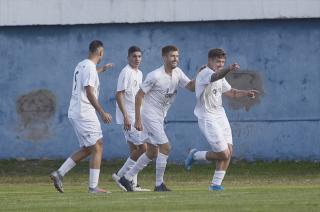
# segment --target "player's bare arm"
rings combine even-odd
[[[113,67],[115,65],[112,63],[108,63],[104,65],[98,68],[97,67],[97,72],[100,73],[101,73]]]
[[[192,92],[195,92],[195,79],[193,79],[184,87],[187,89]]]
[[[141,121],[141,113],[140,111],[142,103],[142,102],[145,94],[140,88],[137,94],[136,93],[135,102],[135,122],[134,126],[138,131],[142,131],[143,129]]]
[[[131,125],[128,114],[125,107],[124,100],[125,90],[121,90],[123,91],[117,91],[116,96],[116,100],[120,110],[123,115],[124,119],[124,130],[128,131],[131,130]]]
[[[227,97],[233,98],[248,97],[254,99],[258,94],[259,96],[260,92],[256,90],[240,90],[232,88],[232,89],[224,93],[224,95],[229,96]]]
[[[104,123],[111,123],[112,119],[111,115],[109,113],[105,112],[98,100],[96,98],[94,94],[94,88],[91,86],[87,86],[85,87],[86,91],[87,97],[90,102],[97,112],[98,112],[102,119]]]
[[[240,66],[236,63],[233,64],[228,67],[229,68],[223,69],[221,70],[216,72],[211,75],[211,82],[214,82],[221,79],[227,75],[230,71],[235,71],[239,70]]]

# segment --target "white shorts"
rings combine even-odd
[[[225,115],[223,116],[217,117],[214,119],[198,119],[198,124],[201,131],[210,145],[211,145],[213,152],[221,152],[227,149],[228,148],[228,144],[233,144],[232,139],[232,134],[229,122],[226,116]]]
[[[70,121],[73,128],[78,139],[79,145],[81,147],[87,147],[95,145],[97,141],[103,137],[101,128],[99,120],[93,121],[89,120],[91,121],[85,120],[87,121],[73,119],[69,118],[69,122]]]
[[[156,118],[147,117],[147,115],[142,114],[141,117],[143,128],[143,134],[146,139],[147,139],[146,142],[150,143],[157,146],[157,145],[162,144],[168,143],[169,141],[165,133],[164,128],[164,122],[163,118],[160,117]]]
[[[132,126],[131,124],[131,129],[132,130],[128,131],[123,130],[123,131],[126,141],[128,141],[134,144],[135,145],[140,145],[144,144],[146,139],[147,139],[146,135],[142,132],[135,129],[133,124]]]

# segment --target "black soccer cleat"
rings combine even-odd
[[[127,180],[124,176],[120,178],[119,182],[128,192],[132,192],[134,191],[133,188],[132,182],[128,180]]]
[[[155,186],[154,191],[159,192],[167,192],[172,190],[168,188],[167,188],[165,184],[163,183],[159,186]]]

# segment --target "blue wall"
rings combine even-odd
[[[238,103],[225,98],[226,109],[233,130],[234,146],[234,157],[239,159],[256,160],[320,160],[320,19],[308,19],[296,20],[272,20],[178,23],[86,25],[66,26],[0,27],[0,158],[65,158],[79,146],[67,117],[67,112],[71,90],[72,76],[75,65],[87,56],[87,46],[92,39],[100,39],[105,43],[106,53],[103,63],[112,62],[116,65],[112,71],[100,74],[101,88],[100,100],[107,111],[115,116],[115,100],[114,95],[119,72],[126,63],[127,48],[134,44],[140,46],[145,52],[141,69],[145,74],[160,66],[162,62],[160,55],[161,47],[168,44],[175,44],[180,50],[181,59],[180,66],[189,77],[193,76],[197,67],[205,63],[208,49],[214,47],[224,47],[228,54],[228,62],[238,61],[244,74],[229,76],[231,85],[241,88],[255,88],[262,91],[263,97],[253,102],[242,98]],[[178,91],[178,97],[167,117],[166,130],[172,145],[171,161],[182,161],[191,146],[203,149],[210,148],[200,133],[193,112],[195,101],[194,94],[182,89]],[[105,146],[104,159],[126,158],[128,151],[120,127],[114,123],[110,125],[103,125]]]

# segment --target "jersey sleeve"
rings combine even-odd
[[[146,78],[140,85],[141,90],[145,93],[148,93],[154,85],[156,81],[154,73],[149,73],[146,77]]]
[[[222,93],[224,93],[230,90],[231,90],[232,87],[231,86],[224,77],[222,80]]]
[[[211,81],[211,75],[213,74],[212,72],[207,70],[206,68],[204,71],[203,69],[203,71],[199,73],[197,77],[198,77],[197,84],[198,82],[200,86],[204,86],[210,83]]]
[[[179,69],[180,74],[179,75],[179,87],[186,87],[187,85],[190,81],[190,80],[185,74],[182,70]]]
[[[97,76],[97,72],[95,68],[91,66],[86,66],[86,67],[83,71],[83,76],[81,80],[81,84],[83,87],[90,86],[94,87],[95,85],[96,80]]]
[[[122,91],[127,89],[128,87],[128,79],[127,72],[124,70],[122,70],[119,75],[119,76],[117,84],[117,91]]]

